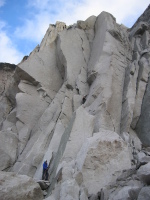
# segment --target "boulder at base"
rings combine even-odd
[[[145,183],[149,185],[150,183],[150,161],[149,163],[143,166],[141,166],[137,172],[137,174],[140,179],[141,180]]]
[[[150,198],[150,187],[143,187],[140,192],[137,200],[149,200]]]
[[[34,181],[33,179],[25,175],[16,175],[15,173],[9,172],[2,172],[1,170],[0,175],[0,199],[3,200],[10,200],[8,199],[15,200],[34,200],[34,199],[38,200],[42,200],[43,198],[42,190],[40,188],[39,184],[35,182]]]
[[[88,138],[82,147],[78,154],[77,159],[77,164],[79,171],[81,171],[83,175],[83,180],[84,184],[87,189],[89,194],[95,194],[100,191],[99,190],[105,186],[112,180],[117,176],[117,172],[125,169],[129,169],[131,167],[131,163],[127,143],[125,143],[117,133],[110,131],[105,130],[98,133],[95,133],[93,137]]]

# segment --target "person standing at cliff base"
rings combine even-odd
[[[48,160],[44,161],[43,165],[43,169],[42,180],[48,180],[48,168],[47,161]]]

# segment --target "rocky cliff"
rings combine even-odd
[[[149,76],[150,68],[150,5],[131,29],[116,23],[115,19],[110,13],[102,12],[98,17],[92,16],[84,21],[78,21],[73,25],[67,26],[62,22],[58,22],[54,25],[50,25],[41,43],[15,67],[4,64],[0,64],[0,90],[1,94],[0,101],[0,153],[0,170],[10,172],[29,176],[36,180],[41,180],[43,163],[46,159],[50,163],[48,180],[50,185],[47,189],[47,200],[64,200],[111,199],[115,200],[124,199],[140,199],[144,192],[148,195],[148,187],[144,187],[144,184],[149,184],[142,169],[141,165],[148,163],[145,167],[148,172],[149,167],[150,125],[150,80]]]

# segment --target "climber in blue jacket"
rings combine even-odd
[[[43,165],[43,169],[42,180],[48,180],[48,168],[47,161],[48,160],[44,161]]]

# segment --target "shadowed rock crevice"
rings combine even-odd
[[[149,146],[150,140],[150,135],[149,137],[150,129],[149,119],[150,107],[150,103],[149,105],[150,99],[150,79],[149,77],[147,87],[145,92],[142,104],[141,110],[141,114],[138,121],[135,129],[139,137],[144,145]]]

